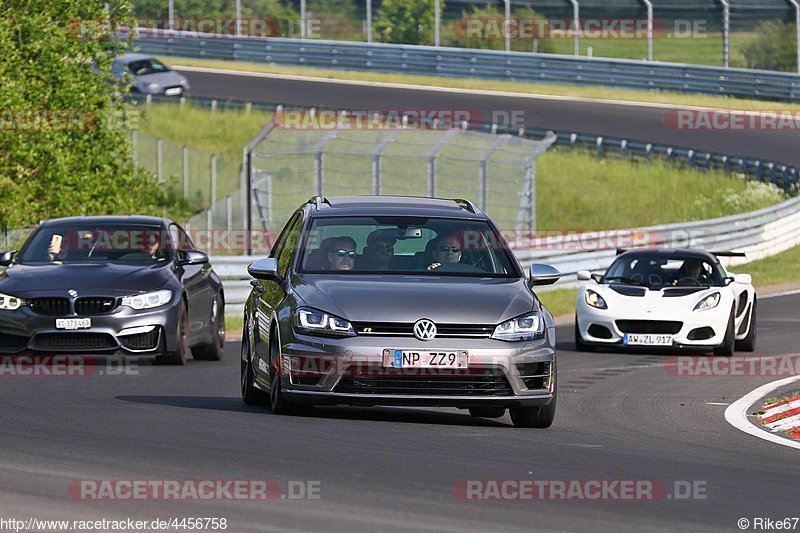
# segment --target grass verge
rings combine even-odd
[[[275,74],[305,76],[353,81],[363,81],[406,84],[435,87],[511,92],[516,93],[575,97],[689,106],[695,106],[750,111],[800,111],[800,104],[740,99],[731,97],[656,91],[645,91],[604,87],[585,87],[568,85],[460,78],[355,71],[286,66],[260,63],[173,57],[160,57],[166,64]]]

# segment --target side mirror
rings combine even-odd
[[[4,267],[10,266],[13,261],[13,257],[17,250],[10,250],[12,251],[7,251],[0,253],[0,266],[6,266]]]
[[[749,274],[733,274],[732,276],[735,283],[748,285],[752,283],[752,276]]]
[[[187,251],[179,252],[179,258],[176,263],[178,265],[192,265],[205,264],[209,262],[208,254],[198,251],[191,250],[193,251]]]
[[[256,279],[269,280],[275,281],[279,283],[283,281],[282,277],[278,274],[278,262],[276,258],[262,258],[264,259],[259,259],[250,264],[247,269],[249,274]]]
[[[577,272],[577,279],[580,281],[588,281],[593,278],[591,278],[591,272],[587,270],[581,270]]]
[[[540,286],[553,284],[559,280],[562,274],[555,268],[549,265],[533,263],[530,268],[529,286]]]

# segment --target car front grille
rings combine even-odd
[[[62,316],[70,314],[70,304],[68,298],[35,298],[29,301],[30,308],[36,313],[41,315],[56,316]]]
[[[617,320],[616,324],[620,331],[624,333],[643,334],[676,334],[681,330],[683,323],[679,321],[634,320]]]
[[[117,343],[111,335],[103,333],[93,333],[83,332],[81,333],[45,333],[37,335],[34,339],[31,348],[35,350],[68,350],[72,351],[87,350],[108,350],[117,348]]]
[[[375,322],[351,322],[352,325],[359,335],[383,336],[404,336],[413,337],[413,323]],[[436,324],[437,331],[436,338],[461,338],[465,337],[476,338],[490,338],[494,330],[496,325],[476,324]]]
[[[118,299],[111,297],[84,297],[82,298],[78,298],[75,302],[75,313],[78,315],[99,315],[109,313],[115,309],[118,304]]]
[[[513,392],[502,370],[490,368],[476,368],[456,370],[432,369],[400,369],[377,367],[347,372],[340,380],[332,392],[354,394],[409,395],[438,396],[511,396]]]

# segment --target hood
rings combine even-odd
[[[350,321],[398,322],[409,323],[424,317],[440,323],[496,324],[530,311],[536,306],[536,299],[527,287],[524,279],[487,279],[455,277],[371,276],[345,275],[305,275],[295,276],[294,289],[298,296],[309,306],[337,315]]]
[[[157,83],[162,86],[173,86],[180,85],[185,78],[183,75],[173,71],[169,71],[165,72],[161,72],[143,75],[139,75],[135,76],[135,79],[138,84],[145,85],[152,83]]]
[[[25,298],[53,294],[65,295],[71,288],[87,295],[124,295],[160,289],[166,285],[172,274],[169,261],[144,265],[114,263],[31,264],[14,264],[0,274],[0,292]]]

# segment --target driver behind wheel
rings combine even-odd
[[[673,285],[701,284],[707,281],[707,276],[701,260],[695,259],[687,259],[681,267],[679,278],[673,282]]]
[[[452,263],[456,263],[460,261],[462,256],[462,244],[460,239],[454,234],[449,236],[441,236],[434,240],[431,248],[432,252],[433,262],[427,266],[427,270],[433,270],[445,264]]]

